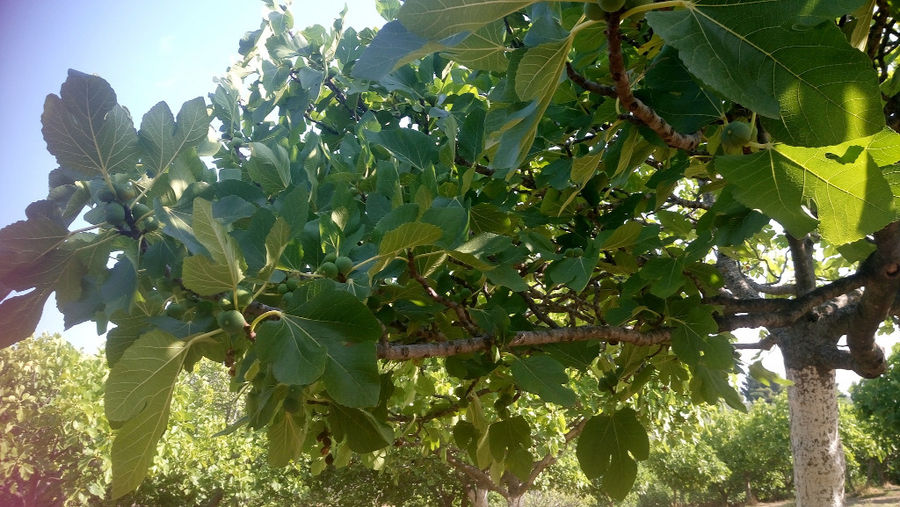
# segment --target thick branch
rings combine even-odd
[[[864,264],[862,269],[870,271],[870,279],[850,321],[847,332],[847,342],[856,367],[854,371],[866,378],[874,378],[885,372],[886,364],[883,351],[875,342],[875,334],[881,324],[889,315],[900,285],[900,222],[896,222],[875,233],[876,251]]]
[[[790,234],[786,235],[789,244],[796,279],[795,292],[798,296],[805,294],[813,290],[816,284],[813,257],[813,247],[811,239],[807,236],[803,238],[795,238]]]
[[[667,343],[670,339],[670,330],[666,328],[645,332],[636,331],[629,328],[596,326],[572,327],[518,332],[508,345],[510,347],[536,346],[557,343],[594,340],[626,342],[641,346],[647,346]],[[489,350],[494,342],[488,335],[473,338],[434,343],[413,344],[379,343],[377,352],[379,359],[394,360],[405,360],[434,357],[446,357],[473,352]]]
[[[767,317],[779,322],[786,320],[793,322],[805,313],[822,304],[841,295],[847,294],[865,285],[868,277],[863,273],[858,272],[817,288],[794,300],[781,298],[771,299],[736,299],[720,296],[705,299],[704,303],[721,306],[725,314],[745,313],[750,314],[772,314]],[[752,289],[747,284],[748,290]]]
[[[700,143],[700,133],[687,135],[679,133],[669,124],[648,106],[634,96],[631,89],[624,62],[619,31],[619,13],[611,13],[608,18],[607,35],[608,39],[610,72],[615,85],[616,94],[624,107],[661,137],[664,142],[669,146],[687,151],[694,151]]]
[[[447,462],[452,466],[473,480],[478,487],[498,492],[506,497],[508,493],[496,485],[491,479],[488,473],[474,466],[457,459],[452,452],[447,452]]]

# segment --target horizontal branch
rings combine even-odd
[[[628,328],[601,326],[580,326],[574,327],[518,332],[507,346],[512,347],[535,346],[566,342],[587,341],[625,342],[641,346],[647,346],[668,343],[672,333],[666,328],[645,332],[636,331]],[[378,343],[377,355],[380,359],[391,360],[406,360],[436,357],[448,357],[461,354],[489,350],[495,342],[490,336],[481,336],[472,338],[432,343],[414,344]]]
[[[817,306],[837,297],[851,292],[865,285],[869,277],[864,273],[858,272],[817,288],[796,299],[777,298],[773,299],[737,299],[719,296],[704,299],[705,304],[721,306],[723,311],[726,315],[741,314],[766,314],[755,316],[765,322],[794,322],[804,314]],[[755,325],[747,327],[761,327],[761,325]]]

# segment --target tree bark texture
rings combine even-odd
[[[794,383],[788,389],[791,443],[794,465],[794,478],[796,489],[796,506],[801,507],[823,507],[844,505],[845,460],[838,430],[838,411],[834,370],[809,366],[801,369],[787,368],[787,377]]]
[[[489,491],[488,489],[480,488],[476,486],[473,486],[466,491],[471,507],[489,507],[488,497]]]

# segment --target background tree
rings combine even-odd
[[[246,395],[247,426],[267,431],[272,464],[285,464],[309,452],[314,470],[351,458],[376,468],[395,445],[418,445],[453,463],[449,426],[457,448],[515,504],[534,471],[572,439],[582,471],[614,499],[626,496],[650,447],[647,428],[659,419],[643,400],[673,392],[746,410],[728,379],[737,369],[730,330],[766,327],[767,339],[738,348],[780,346],[792,386],[789,391],[798,504],[825,505],[843,502],[844,463],[839,440],[834,368],[846,368],[874,378],[886,368],[873,334],[891,313],[900,278],[900,231],[894,198],[900,137],[885,125],[896,124],[892,4],[856,1],[686,2],[473,2],[469,0],[380,0],[387,24],[378,31],[316,27],[296,31],[288,8],[267,1],[270,11],[259,29],[245,35],[238,47],[243,58],[220,80],[209,107],[201,97],[185,103],[176,115],[162,102],[142,118],[139,131],[105,80],[75,71],[46,103],[42,119],[48,148],[61,165],[50,174],[48,198],[28,206],[27,219],[0,230],[0,321],[6,345],[30,335],[44,303],[53,291],[68,325],[94,319],[108,333],[105,413],[118,429],[112,448],[114,498],[140,486],[168,420],[177,377],[204,357],[226,364],[233,378],[229,390]],[[536,395],[560,421],[554,438],[537,443],[542,414],[522,408]],[[765,263],[772,250],[791,261],[785,269]],[[434,378],[432,394],[417,392],[418,378]],[[82,211],[88,227],[69,229]],[[846,334],[849,350],[835,345]]]
[[[866,476],[868,480],[879,483],[889,480],[894,483],[900,482],[900,407],[897,395],[900,390],[900,346],[895,346],[889,359],[886,374],[878,378],[865,380],[851,387],[851,395],[853,404],[862,423],[872,428],[865,433],[876,437],[868,441],[877,445],[881,452],[870,452],[867,457]]]

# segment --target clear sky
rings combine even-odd
[[[128,0],[0,0],[0,102],[3,112],[0,131],[4,155],[0,170],[0,227],[25,218],[24,209],[29,203],[47,196],[47,174],[57,166],[42,138],[40,118],[45,97],[51,93],[57,93],[70,68],[101,76],[109,82],[117,93],[118,102],[129,109],[137,127],[142,116],[156,103],[164,99],[175,112],[185,101],[214,91],[213,76],[222,75],[237,55],[238,41],[245,32],[259,28],[265,6],[259,0],[161,0],[136,2]],[[294,0],[295,28],[319,24],[328,27],[345,4],[326,0]],[[381,26],[385,21],[376,13],[374,0],[347,0],[347,23],[359,29],[368,26]],[[104,343],[91,322],[67,330],[64,335],[71,343],[93,351]],[[63,333],[63,322],[52,297],[35,332]]]
[[[177,112],[183,102],[214,90],[212,76],[221,75],[237,54],[238,41],[245,32],[258,28],[263,10],[262,2],[255,0],[162,0],[137,2],[126,0],[0,0],[0,103],[3,111],[0,132],[4,154],[0,170],[0,227],[25,218],[24,209],[31,202],[45,197],[47,193],[47,175],[56,165],[41,136],[40,116],[46,94],[58,92],[69,68],[101,76],[111,84],[117,93],[119,103],[129,108],[137,126],[147,109],[163,99]],[[327,0],[294,0],[295,28],[318,24],[329,26],[344,4]],[[382,25],[385,21],[376,13],[374,0],[347,0],[347,23],[357,28]],[[86,350],[94,350],[103,344],[92,323],[85,323],[65,332],[64,337]],[[63,333],[62,319],[51,298],[36,332]],[[776,351],[764,353],[766,367],[783,373],[780,354]],[[852,373],[842,372],[839,377],[843,387],[858,378]],[[740,333],[741,341],[756,341],[756,332]],[[879,340],[886,346],[897,342],[896,336]]]

